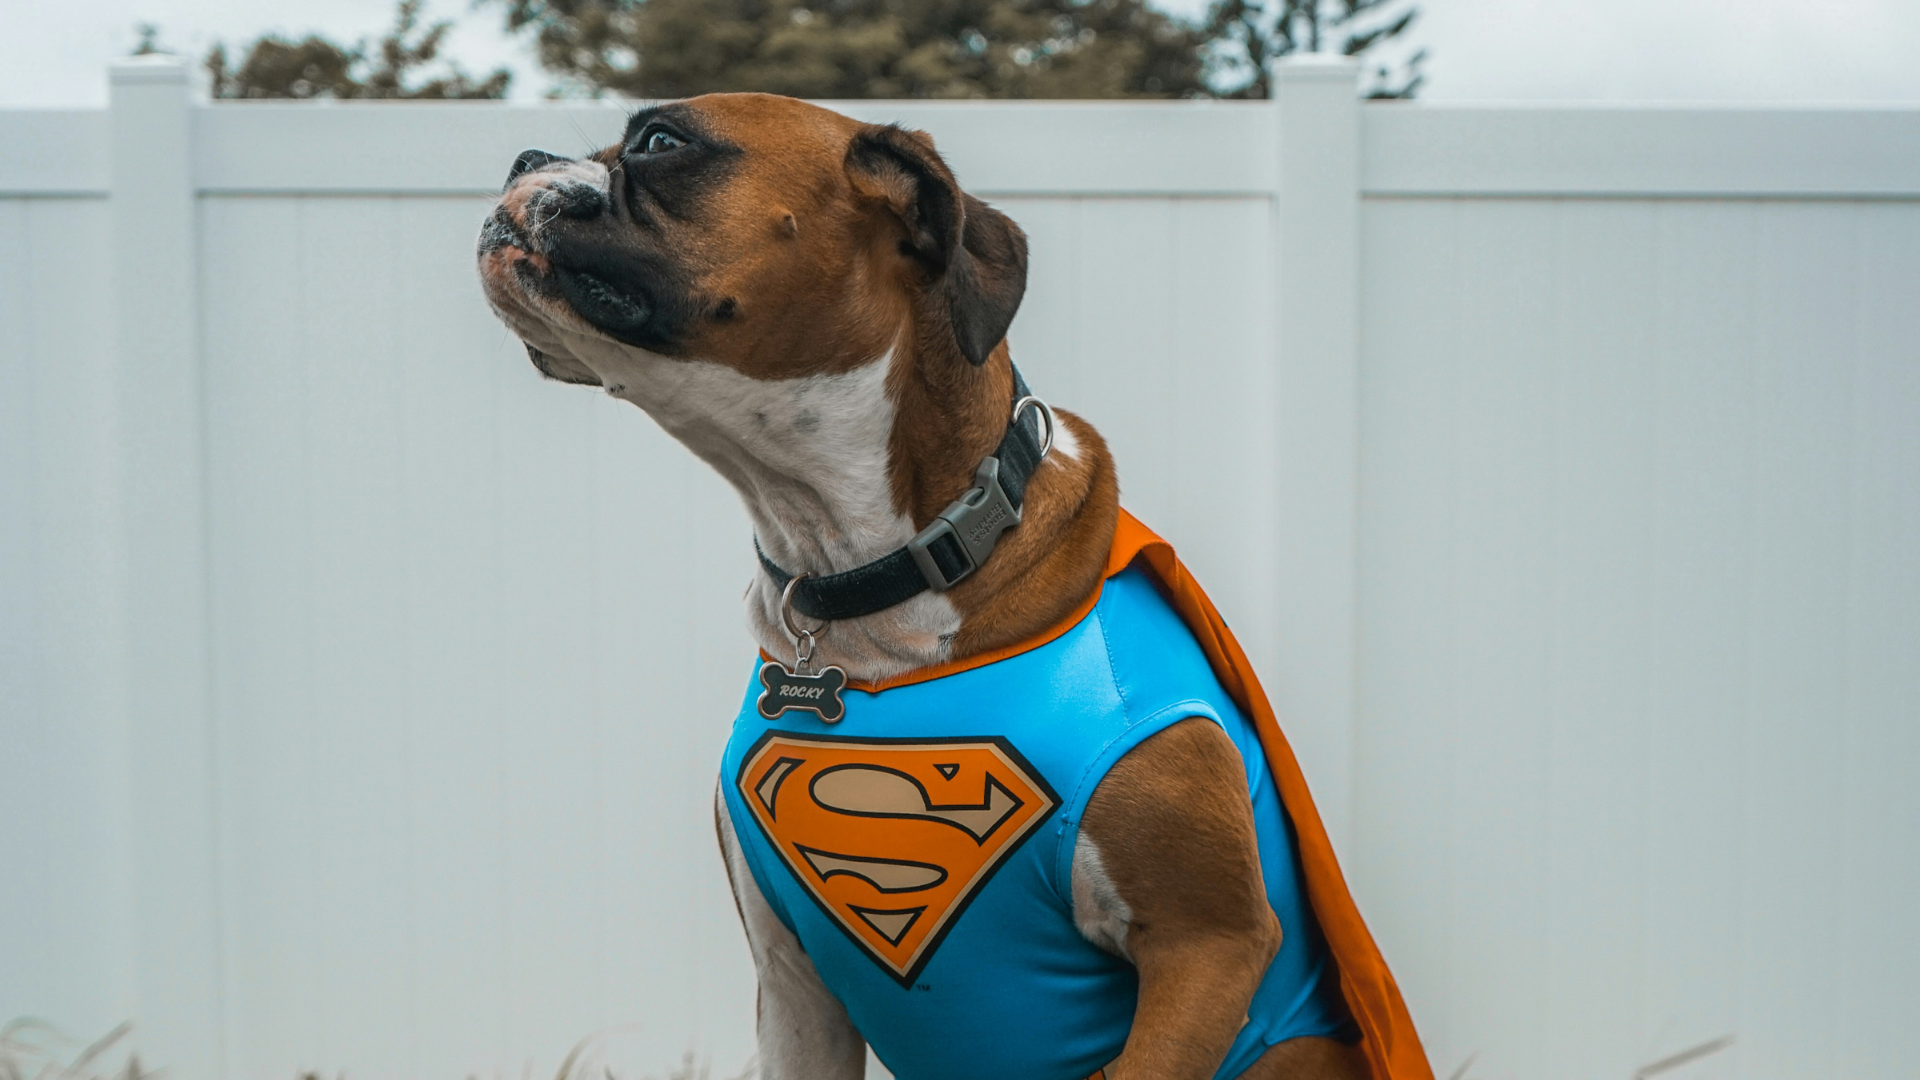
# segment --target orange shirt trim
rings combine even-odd
[[[1307,894],[1339,971],[1341,990],[1362,1036],[1361,1047],[1373,1080],[1433,1080],[1431,1069],[1397,984],[1354,903],[1297,761],[1247,657],[1208,597],[1169,544],[1122,508],[1104,577],[1112,577],[1139,559],[1165,588],[1169,602],[1196,638],[1223,687],[1254,723],[1285,809],[1294,826]],[[1001,649],[875,681],[850,681],[850,688],[871,692],[922,682],[994,663],[1049,643],[1069,630],[1091,611],[1102,591],[1098,587],[1059,623],[1038,635]]]

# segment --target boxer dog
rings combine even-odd
[[[902,547],[974,481],[976,468],[1007,431],[1014,376],[1004,337],[1025,291],[1026,240],[1013,221],[961,190],[928,137],[771,95],[712,95],[637,112],[620,143],[577,161],[529,150],[517,160],[478,244],[485,295],[546,377],[595,387],[637,405],[739,489],[766,559],[797,574],[846,571]],[[1217,724],[1187,718],[1146,739],[1113,766],[1090,797],[1072,854],[1072,918],[1084,937],[1137,968],[1139,994],[1123,1050],[1104,1069],[1113,1080],[1208,1080],[1220,1066],[1284,933],[1264,893],[1242,756]],[[1079,416],[1059,411],[1052,449],[1029,477],[1023,517],[968,579],[863,617],[834,622],[814,659],[869,683],[1015,645],[1068,618],[1100,583],[1119,512],[1114,464],[1100,435]],[[855,1080],[864,1072],[865,1040],[738,859],[739,834],[722,799],[717,826],[759,977],[758,1035],[762,1073],[780,1080]],[[1242,1077],[1344,1080],[1369,1076],[1365,1058],[1343,1039],[1304,1036],[1270,1046]],[[778,582],[760,573],[746,597],[751,632],[769,657],[793,656]]]

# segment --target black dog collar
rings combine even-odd
[[[930,589],[942,593],[972,575],[988,558],[1003,533],[1020,522],[1026,484],[1052,444],[1054,419],[1046,404],[1031,396],[1016,367],[1013,371],[1013,413],[998,448],[978,465],[973,485],[904,546],[876,560],[846,571],[824,576],[803,575],[791,593],[791,607],[810,618],[829,621],[856,618],[890,608]],[[755,549],[764,571],[784,591],[795,577],[767,558],[755,538]],[[1042,420],[1046,425],[1045,435],[1035,429]]]

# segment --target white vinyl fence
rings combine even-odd
[[[1312,61],[1285,69],[1278,103],[849,103],[848,112],[930,130],[967,186],[1008,210],[1032,236],[1033,280],[1012,341],[1036,390],[1095,421],[1117,449],[1127,503],[1181,547],[1262,666],[1440,1075],[1543,1080],[1609,1078],[1729,1034],[1733,1045],[1662,1075],[1693,1078],[1920,1077],[1920,111],[1467,107],[1356,103],[1351,67]],[[109,110],[0,112],[0,1018],[33,1013],[88,1037],[132,1016],[144,1058],[183,1080],[547,1075],[589,1033],[625,1076],[663,1075],[690,1049],[730,1076],[751,1052],[752,978],[711,836],[711,778],[750,660],[737,600],[753,556],[731,491],[627,405],[541,380],[482,305],[470,253],[488,198],[521,148],[576,152],[613,140],[625,116],[607,106],[193,104],[180,66],[134,61],[115,68]]]

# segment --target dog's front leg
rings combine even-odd
[[[716,825],[730,881],[756,967],[758,983],[757,1013],[758,1075],[763,1080],[861,1080],[865,1067],[866,1046],[840,1001],[828,991],[795,935],[778,920],[743,860],[723,795],[716,791]]]
[[[1106,1069],[1110,1080],[1210,1080],[1245,1022],[1249,1004],[1279,946],[1282,930],[1267,899],[1259,864],[1254,822],[1241,758],[1225,732],[1208,720],[1189,718],[1145,740],[1111,769],[1088,803],[1074,857],[1072,880],[1076,921],[1087,938],[1132,960],[1141,981],[1133,1026],[1120,1057]]]

